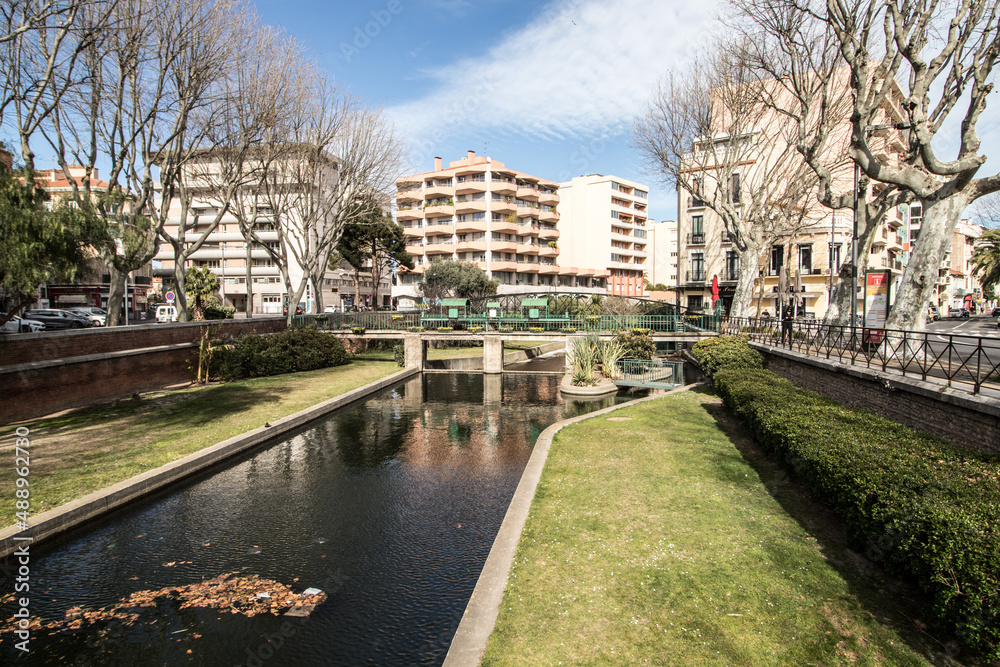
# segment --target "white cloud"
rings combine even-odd
[[[387,110],[405,132],[419,144],[432,143],[468,130],[502,129],[526,136],[557,140],[573,137],[601,135],[623,129],[643,106],[656,81],[669,68],[684,60],[712,32],[715,0],[696,2],[633,0],[564,0],[552,3],[532,24],[504,37],[483,56],[462,60],[430,73],[431,89],[423,97]]]

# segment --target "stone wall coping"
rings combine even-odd
[[[56,536],[128,503],[132,502],[252,448],[284,435],[330,412],[418,373],[419,369],[404,369],[377,381],[327,400],[275,421],[268,427],[262,426],[203,449],[172,462],[122,481],[30,518],[28,528],[20,531],[16,525],[0,530],[0,559],[7,556],[24,543],[32,544]],[[32,542],[16,541],[15,537],[30,537]]]
[[[980,395],[976,395],[951,388],[942,383],[920,380],[889,370],[874,369],[799,353],[782,348],[751,341],[751,346],[760,351],[768,354],[864,380],[880,383],[890,390],[903,391],[1000,418],[1000,400]]]
[[[285,317],[275,317],[263,317],[217,320],[201,320],[185,322],[137,324],[132,324],[115,327],[98,326],[81,329],[70,329],[46,331],[42,332],[0,335],[0,340],[20,341],[35,340],[51,340],[61,338],[98,335],[103,334],[125,332],[140,332],[154,330],[160,331],[169,328],[184,328],[199,327],[209,325],[222,325],[226,327],[226,323],[240,323],[240,324],[280,320],[284,321]]]

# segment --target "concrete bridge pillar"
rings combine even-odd
[[[503,373],[503,341],[502,336],[488,335],[484,337],[484,353],[483,366],[485,374],[498,373]]]
[[[422,370],[424,368],[426,360],[426,343],[421,337],[420,333],[408,333],[404,335],[404,365],[408,368],[416,367]]]

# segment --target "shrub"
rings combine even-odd
[[[397,366],[403,367],[405,363],[405,355],[404,346],[401,344],[397,344],[392,348],[393,352],[394,360]]]
[[[339,340],[331,335],[321,334],[312,327],[290,329],[267,337],[249,333],[238,338],[230,345],[226,345],[213,355],[213,361],[218,364],[217,374],[227,380],[266,376],[319,369],[348,363],[348,356]]]
[[[651,359],[655,351],[655,344],[648,333],[638,333],[635,331],[620,331],[616,336],[614,340],[622,345],[624,351],[623,358],[647,359]]]
[[[749,337],[744,335],[722,336],[701,340],[693,346],[692,353],[701,363],[710,377],[720,369],[759,369],[763,367],[763,357],[749,345]]]
[[[440,326],[442,327],[437,327],[437,331],[440,333],[450,333],[454,331],[453,327],[447,326]]]
[[[412,333],[418,333],[424,331],[424,327],[422,326],[412,326],[408,328],[408,331]]]
[[[779,455],[817,496],[830,503],[843,520],[852,547],[883,563],[886,569],[912,577],[930,597],[929,617],[936,626],[955,631],[967,645],[996,661],[1000,656],[1000,462],[994,457],[957,448],[941,440],[917,432],[866,411],[852,410],[798,387],[768,371],[731,366],[717,370],[712,380],[726,403],[749,428],[762,447]]]
[[[365,334],[366,330],[364,327],[354,326],[349,329],[355,335],[361,336]]]
[[[233,319],[237,308],[230,306],[223,306],[215,304],[210,304],[205,307],[204,312],[204,319],[207,320]]]

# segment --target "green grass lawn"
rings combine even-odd
[[[519,546],[497,624],[482,661],[484,665],[905,665],[950,664],[941,646],[915,628],[911,595],[846,550],[838,522],[760,453],[714,396],[692,390],[617,411],[565,428],[555,439]]]
[[[115,405],[72,411],[61,416],[25,424],[30,430],[30,467],[31,511],[32,516],[263,425],[377,380],[400,370],[391,360],[358,359],[348,365],[321,370],[147,394],[138,401],[123,401]],[[14,426],[0,429],[1,454],[11,465],[0,466],[0,495],[7,525],[14,524]]]

